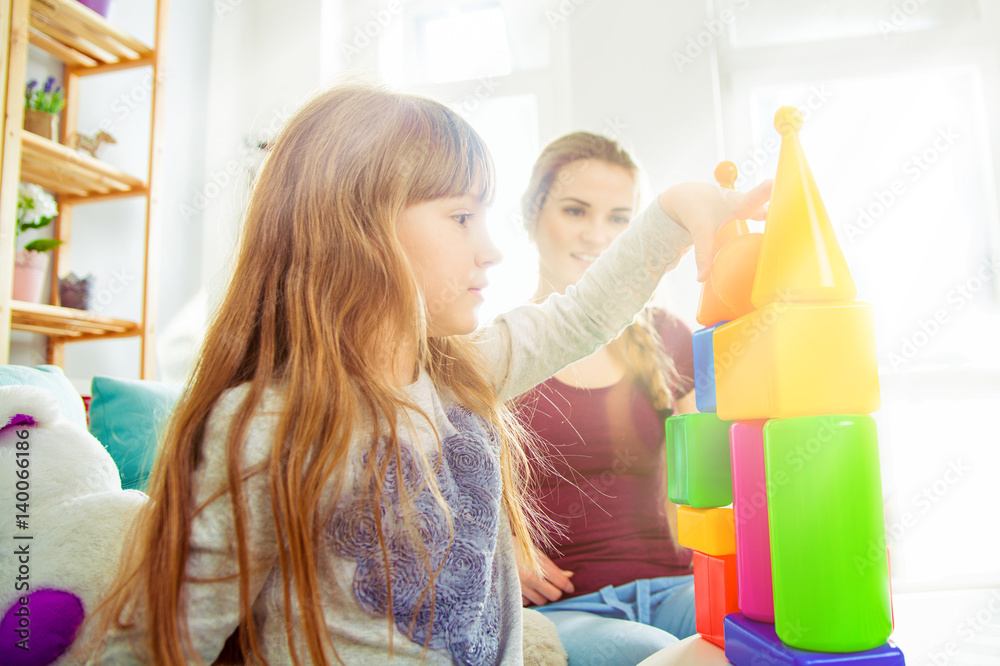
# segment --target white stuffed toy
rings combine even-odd
[[[36,665],[80,663],[70,648],[88,642],[91,635],[77,635],[85,615],[93,610],[110,587],[131,520],[148,498],[142,491],[122,490],[117,467],[108,453],[85,428],[62,417],[55,395],[35,386],[0,386],[0,503],[6,513],[0,533],[0,664]]]

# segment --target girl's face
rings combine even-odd
[[[575,284],[594,261],[627,226],[633,215],[633,208],[636,192],[636,183],[630,172],[621,166],[588,159],[570,163],[558,173],[535,223],[529,230],[538,250],[540,283],[562,294],[568,285]]]
[[[435,337],[472,333],[477,325],[476,309],[483,301],[482,291],[487,285],[486,270],[500,261],[502,256],[489,237],[485,220],[486,207],[472,194],[426,201],[409,206],[399,220],[398,235],[420,286],[426,302],[430,336]]]

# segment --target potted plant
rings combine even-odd
[[[63,241],[52,239],[37,239],[26,244],[23,249],[16,250],[12,299],[36,303],[41,301],[41,296],[48,260],[47,252],[60,245]],[[58,213],[56,203],[52,195],[39,186],[21,182],[18,187],[17,218],[15,229],[15,240],[21,232],[31,229],[38,229],[47,226]]]
[[[33,79],[27,84],[25,92],[25,104],[24,129],[48,139],[57,141],[59,130],[59,114],[65,106],[65,97],[62,87],[55,87],[55,77],[49,76],[41,90],[38,86],[38,81]]]

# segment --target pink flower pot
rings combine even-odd
[[[40,303],[49,259],[48,254],[43,252],[30,251],[21,249],[15,253],[15,267],[13,281],[12,298],[16,300],[34,303]]]
[[[111,0],[79,0],[80,3],[96,12],[102,16],[107,18]]]

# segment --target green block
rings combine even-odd
[[[673,416],[666,420],[666,434],[668,477],[668,496],[672,502],[699,508],[723,507],[732,503],[732,481],[730,457],[729,430],[731,422],[720,420],[715,413],[692,413]]]
[[[763,430],[766,467],[776,632],[783,642],[795,648],[825,652],[852,652],[876,648],[885,643],[893,629],[876,425],[871,417],[864,415],[832,415],[769,420]]]

